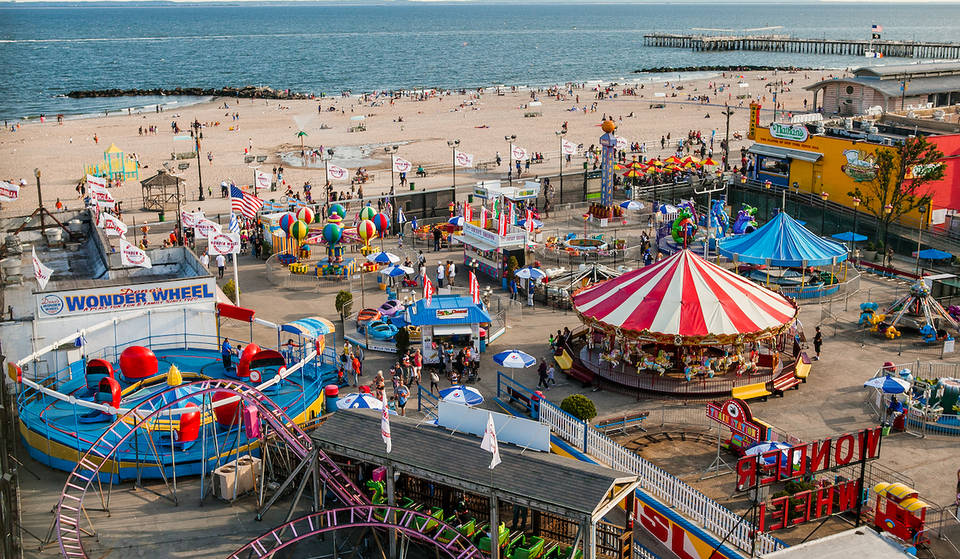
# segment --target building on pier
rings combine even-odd
[[[960,63],[911,64],[863,67],[853,71],[853,77],[843,77],[821,81],[804,88],[813,92],[813,107],[826,115],[853,116],[866,113],[871,107],[880,107],[883,112],[916,108],[934,108],[960,104]]]

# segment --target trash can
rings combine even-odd
[[[165,212],[163,211],[159,211],[158,214],[158,218],[159,222],[164,222],[165,220]]]
[[[411,181],[409,184],[409,189],[410,191],[414,191],[415,189],[415,182]]]
[[[486,351],[487,335],[487,328],[480,328],[479,335],[479,349],[480,353],[484,353]]]

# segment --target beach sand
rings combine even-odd
[[[85,165],[103,162],[103,152],[112,144],[140,158],[140,179],[151,177],[174,152],[192,151],[192,141],[174,141],[170,123],[176,120],[185,135],[194,119],[204,122],[201,159],[203,184],[212,188],[214,198],[198,203],[197,159],[181,174],[186,180],[185,209],[203,208],[207,213],[228,211],[227,201],[220,197],[220,181],[234,181],[239,185],[252,184],[253,172],[244,161],[245,150],[267,157],[261,169],[268,172],[281,163],[279,152],[300,153],[298,131],[305,131],[304,148],[334,148],[337,154],[370,151],[364,162],[351,159],[336,162],[354,172],[361,162],[375,178],[363,187],[365,197],[390,190],[389,156],[381,149],[385,145],[400,145],[397,156],[428,169],[427,178],[407,177],[420,189],[451,185],[451,152],[446,141],[459,138],[461,151],[474,155],[476,162],[493,161],[498,151],[505,162],[490,172],[506,176],[508,146],[503,136],[516,134],[516,145],[545,156],[544,164],[530,166],[531,175],[557,173],[559,142],[555,132],[568,122],[567,140],[588,146],[599,142],[601,116],[612,115],[618,124],[617,134],[632,142],[646,142],[647,156],[672,154],[670,146],[660,149],[660,138],[669,133],[673,141],[699,129],[706,139],[716,129],[714,156],[719,160],[725,129],[722,104],[728,103],[737,110],[730,120],[730,134],[746,132],[749,99],[737,100],[737,95],[752,95],[764,105],[763,122],[772,119],[773,99],[765,84],[781,79],[788,83],[778,99],[786,111],[803,111],[803,100],[812,101],[812,94],[802,88],[837,71],[820,71],[728,73],[705,79],[646,83],[636,96],[620,96],[597,101],[593,85],[577,88],[563,101],[534,91],[542,106],[523,108],[531,100],[531,90],[475,93],[444,95],[421,101],[403,97],[392,104],[385,97],[364,103],[357,96],[298,101],[218,99],[178,109],[67,120],[59,126],[54,118],[23,124],[17,132],[0,131],[0,179],[28,181],[19,201],[3,204],[0,215],[28,215],[38,204],[33,169],[40,168],[44,203],[51,212],[58,198],[70,209],[80,205],[75,188]],[[284,178],[298,192],[310,180],[315,198],[321,195],[324,178],[323,163],[317,159],[315,168],[300,168],[284,163]],[[112,193],[122,202],[125,215],[141,213],[142,192],[138,181],[128,181]],[[462,168],[457,170],[457,185],[473,184],[481,177]],[[731,164],[739,164],[739,149],[750,141],[731,141]],[[582,169],[583,158],[578,154],[564,170],[572,172]],[[709,105],[687,100],[688,95],[710,95]],[[347,132],[359,116],[367,131]],[[140,127],[157,126],[157,134],[138,135]],[[570,111],[571,107],[588,108],[596,101],[596,112]],[[333,181],[337,190],[349,189],[349,181]],[[136,222],[155,221],[157,216],[151,211]],[[260,194],[279,201],[283,191]],[[707,85],[724,85],[724,91],[716,94]],[[665,103],[665,109],[650,108],[651,103]],[[539,112],[543,116],[525,117],[525,112]],[[613,92],[622,92],[624,86],[613,86]]]

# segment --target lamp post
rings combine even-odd
[[[792,185],[795,197],[796,208],[795,209],[795,218],[800,219],[799,209],[800,205],[799,196],[799,183],[795,180]]]
[[[883,260],[886,264],[887,260],[888,248],[888,226],[889,224],[887,220],[884,224],[884,235],[883,244],[884,256]],[[893,210],[893,206],[891,204],[887,204],[883,207],[885,215],[890,216]]]
[[[194,129],[195,149],[196,150],[198,175],[199,191],[199,195],[198,200],[201,201],[205,200],[202,183],[201,158],[200,132],[201,128],[199,121],[195,119],[194,123],[192,125]]]
[[[854,207],[855,213],[854,223],[853,230],[853,239],[851,245],[851,249],[856,255],[855,247],[857,231],[858,219],[858,209],[861,202],[861,199],[857,197],[853,197],[852,202]]]
[[[38,168],[34,168],[34,173],[36,180],[38,200],[38,212],[40,216],[41,230],[41,234],[45,236],[45,209],[43,203],[41,185],[40,181],[41,177],[41,170]]]
[[[453,184],[454,193],[455,193],[456,183],[456,170],[457,162],[456,158],[457,152],[457,148],[460,143],[460,139],[453,140],[448,140],[447,144],[452,150],[452,162]]]
[[[820,192],[820,196],[823,202],[823,205],[821,217],[821,235],[825,235],[825,223],[826,205],[829,194],[825,191]]]
[[[513,168],[512,151],[513,143],[517,137],[514,133],[513,135],[505,135],[504,140],[508,142],[508,184],[512,186],[512,168]]]
[[[927,209],[926,205],[921,205],[917,208],[920,215],[920,222],[918,228],[918,242],[917,246],[916,269],[916,274],[919,278],[920,274],[920,254],[921,246],[922,232],[924,225],[924,217],[926,213]]]
[[[400,146],[397,145],[385,146],[384,151],[390,155],[391,184],[391,188],[390,191],[391,195],[395,193],[395,186],[394,182],[395,178],[394,167],[394,160],[395,154]]]
[[[725,105],[725,109],[721,114],[726,117],[726,126],[724,146],[724,160],[723,169],[724,171],[729,170],[730,166],[729,161],[730,145],[729,147],[730,135],[730,117],[734,114],[734,110],[727,105]]]
[[[554,131],[559,140],[559,203],[562,203],[563,189],[563,163],[564,155],[563,151],[564,137],[566,130]]]
[[[334,148],[327,148],[326,151],[321,153],[321,158],[324,163],[325,178],[325,182],[324,187],[325,191],[324,195],[329,201],[329,197],[326,192],[327,187],[330,183],[329,178],[329,161],[334,154]],[[392,169],[392,163],[391,166]]]

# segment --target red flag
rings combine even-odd
[[[464,202],[464,213],[463,215],[465,222],[471,222],[473,218],[473,213],[472,208],[468,202]]]
[[[433,286],[431,280],[426,276],[424,277],[423,298],[426,302],[427,307],[432,303]]]
[[[479,304],[480,300],[480,292],[479,285],[474,272],[472,270],[469,274],[469,292],[472,298],[473,304]]]
[[[534,229],[533,214],[532,210],[528,209],[526,211],[525,224],[528,231],[532,233]]]

